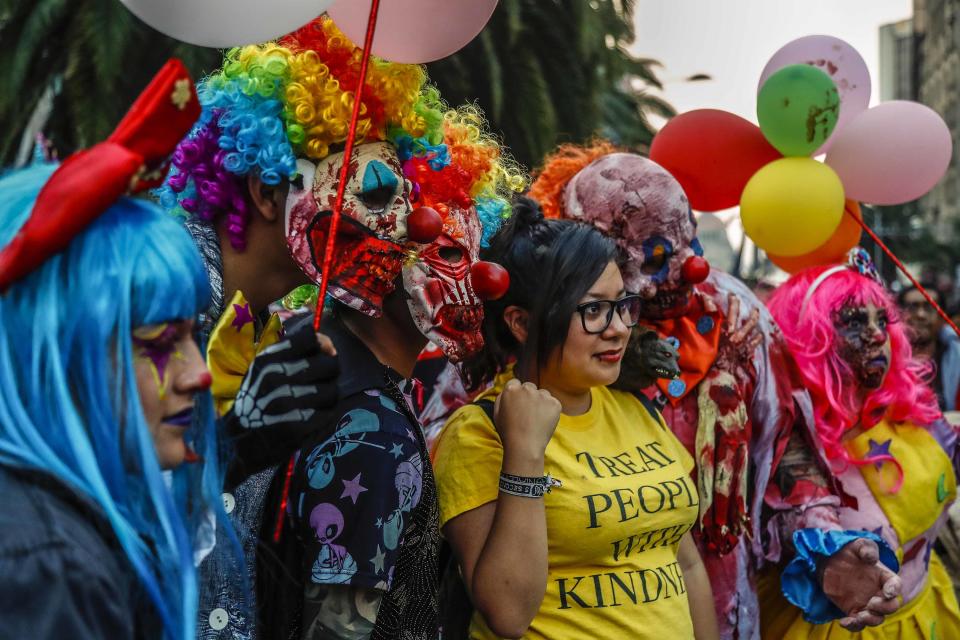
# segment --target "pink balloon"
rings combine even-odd
[[[843,182],[847,198],[878,205],[892,205],[911,201],[927,193],[943,176],[949,165],[952,153],[952,141],[950,132],[940,115],[925,105],[909,101],[893,101],[880,104],[859,114],[836,136],[825,162],[834,169]]]
[[[404,63],[427,63],[450,55],[462,48],[477,36],[489,20],[497,4],[497,0],[381,0],[378,15],[377,27],[371,50],[374,55],[393,62]],[[357,46],[363,46],[371,4],[371,0],[337,0],[327,12],[336,24]]]
[[[762,72],[758,88],[758,92],[770,76],[785,67],[794,64],[807,64],[818,68],[827,73],[837,86],[841,102],[841,107],[837,124],[831,137],[813,155],[824,153],[830,148],[839,131],[858,114],[867,109],[871,92],[871,81],[868,68],[860,54],[848,43],[836,37],[824,35],[811,35],[794,40],[781,48],[770,59]]]

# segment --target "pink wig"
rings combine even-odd
[[[841,468],[848,463],[860,465],[887,460],[897,464],[891,456],[879,456],[861,460],[851,459],[842,443],[842,435],[860,422],[864,429],[870,429],[883,419],[896,423],[906,422],[925,427],[941,417],[934,392],[929,387],[932,371],[930,366],[915,359],[898,312],[891,298],[881,285],[851,269],[845,269],[829,276],[821,282],[805,305],[804,300],[810,286],[819,275],[831,267],[814,267],[796,274],[776,290],[767,305],[779,325],[797,362],[813,402],[817,430],[829,458],[840,463]],[[891,350],[890,368],[881,387],[869,392],[860,404],[854,371],[839,355],[833,317],[848,303],[858,305],[872,304],[888,313]]]

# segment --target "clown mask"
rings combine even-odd
[[[477,264],[482,231],[480,222],[474,209],[459,209],[451,206],[440,236],[432,242],[422,246],[416,261],[403,270],[403,285],[409,296],[408,305],[414,320],[421,332],[437,345],[450,360],[455,363],[480,350],[483,345],[481,330],[483,315],[482,303],[472,284],[471,268]]]
[[[406,219],[410,212],[410,183],[405,179],[394,147],[385,141],[358,145],[351,160],[338,231],[329,294],[344,304],[372,317],[380,317],[384,298],[393,292],[402,269],[404,256],[402,246],[407,234]],[[286,204],[285,231],[289,251],[298,265],[311,280],[320,283],[323,258],[344,153],[335,153],[316,164],[300,158],[297,162],[299,178],[292,182]]]
[[[621,266],[627,290],[641,295],[644,300],[642,314],[651,319],[674,317],[684,314],[689,304],[693,286],[706,278],[708,266],[701,257],[703,252],[696,235],[696,225],[686,196],[678,182],[664,169],[649,159],[635,154],[615,153],[598,158],[574,176],[564,189],[562,206],[565,217],[586,222],[599,229],[617,242],[621,255]]]

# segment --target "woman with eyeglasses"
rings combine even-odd
[[[442,532],[450,544],[475,611],[469,625],[469,638],[593,638],[718,638],[709,581],[689,533],[697,518],[699,502],[695,483],[688,477],[695,463],[652,406],[646,406],[634,395],[606,388],[617,379],[631,329],[639,320],[640,298],[625,293],[613,243],[591,227],[565,220],[544,220],[534,200],[519,199],[513,217],[494,239],[487,258],[506,267],[511,282],[506,296],[485,304],[484,352],[466,367],[468,386],[491,385],[451,417],[438,442],[435,462]]]

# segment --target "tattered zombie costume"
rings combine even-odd
[[[249,638],[297,634],[304,587],[285,601],[257,571],[256,546],[279,536],[282,544],[296,536],[306,573],[280,559],[296,579],[312,585],[341,584],[384,591],[383,625],[401,624],[416,607],[430,608],[429,575],[411,573],[413,567],[427,567],[437,539],[433,480],[420,432],[397,389],[403,383],[332,315],[322,325],[336,345],[341,362],[338,405],[331,411],[310,413],[306,421],[314,432],[290,472],[289,493],[275,467],[251,478],[225,498],[238,523],[257,601],[252,608],[230,579],[230,567],[210,564],[201,619],[204,638]],[[481,131],[482,119],[472,108],[449,109],[427,81],[423,67],[371,59],[361,104],[357,143],[351,158],[328,293],[338,304],[377,319],[390,295],[404,295],[417,326],[456,359],[479,347],[480,301],[475,292],[475,270],[480,241],[491,235],[509,211],[508,193],[523,187],[522,179],[494,140]],[[248,175],[256,175],[264,184],[288,186],[283,229],[291,259],[311,281],[319,282],[362,54],[325,16],[277,42],[228,51],[223,68],[199,85],[204,111],[197,129],[181,145],[164,198],[171,207],[184,210],[210,262],[215,289],[222,273],[214,224],[222,226],[233,249],[243,250],[251,206],[246,195]],[[209,343],[211,352],[267,353],[275,349],[268,322],[262,331],[240,332],[251,313],[240,298],[226,308],[223,291],[210,312],[211,325],[220,318]],[[248,386],[254,401],[292,393],[296,372],[291,379]],[[265,604],[283,618],[282,625],[257,628],[250,614]],[[232,377],[242,393],[243,363]],[[426,628],[432,623],[429,614],[410,624]]]
[[[793,574],[793,565],[783,571],[782,586],[778,568],[770,568],[762,580],[761,615],[764,638],[912,638],[925,640],[960,637],[960,614],[952,585],[932,546],[956,496],[956,473],[960,459],[957,430],[943,420],[930,384],[932,371],[914,357],[896,308],[863,249],[854,249],[845,265],[813,268],[797,274],[779,288],[770,301],[770,310],[782,329],[812,397],[817,431],[825,446],[834,478],[852,498],[838,510],[842,528],[868,530],[882,537],[897,555],[888,562],[900,564],[904,605],[881,625],[853,635],[831,622],[829,601],[815,607],[819,614],[802,620],[797,609],[788,606],[784,597],[792,602],[817,601],[804,579]],[[805,534],[798,543],[798,555],[807,561],[827,540]]]
[[[755,582],[757,568],[779,560],[792,532],[800,528],[837,529],[837,498],[820,470],[822,458],[815,450],[809,432],[813,424],[810,401],[780,333],[768,312],[744,285],[727,274],[708,271],[696,234],[695,221],[682,188],[666,171],[648,159],[601,144],[591,149],[565,147],[548,159],[529,193],[541,202],[547,216],[571,218],[593,224],[616,240],[623,256],[622,269],[627,289],[643,296],[642,324],[673,343],[679,353],[680,377],[658,380],[655,387],[643,390],[659,404],[666,421],[694,457],[701,503],[699,526],[694,530],[711,582],[723,638],[758,638],[758,612]],[[634,349],[628,349],[618,386],[637,392],[637,371],[645,366]],[[740,326],[757,323],[752,336]]]

